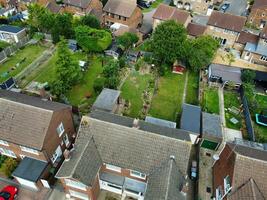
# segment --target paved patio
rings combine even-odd
[[[243,139],[242,138],[242,133],[241,131],[227,128],[224,128],[225,135],[225,139],[224,137],[225,142],[230,142],[235,140],[235,138]]]

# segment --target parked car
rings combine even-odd
[[[140,7],[144,9],[144,8],[148,8],[152,5],[150,4],[152,3],[148,2],[142,0],[138,0],[137,3]]]
[[[14,200],[17,196],[18,192],[18,188],[14,186],[9,185],[5,187],[1,190],[0,195],[0,200]]]
[[[225,3],[221,6],[220,10],[224,12],[230,7],[230,3]]]

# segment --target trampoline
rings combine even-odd
[[[262,125],[262,126],[266,126],[267,128],[267,115],[256,114],[256,123]]]

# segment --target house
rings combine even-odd
[[[117,42],[112,42],[112,43],[108,49],[104,51],[106,56],[110,56],[114,58],[114,59],[118,59],[123,53],[122,47],[121,49],[119,46],[115,43]]]
[[[75,144],[75,148],[70,154],[70,158],[64,161],[56,176],[62,184],[68,196],[83,199],[87,199],[96,200],[100,193],[104,190],[119,194],[123,199],[126,197],[141,200],[162,200],[169,199],[176,200],[185,199],[190,192],[190,184],[186,178],[191,157],[191,151],[190,136],[181,130],[154,125],[146,122],[105,112],[94,112],[89,116],[83,116]]]
[[[219,115],[202,112],[202,140],[200,146],[203,148],[213,150],[217,150],[223,140],[223,132],[222,123]]]
[[[203,25],[194,23],[189,23],[187,27],[187,31],[189,36],[193,38],[198,37],[204,34],[207,27]]]
[[[220,83],[224,85],[229,83],[231,82],[235,84],[238,88],[242,83],[241,76],[241,69],[237,67],[233,67],[225,65],[217,64],[211,64],[209,67],[208,71],[208,75],[209,79],[208,78],[209,84],[216,83]]]
[[[102,20],[101,15],[102,17],[102,8],[103,6],[100,0],[63,0],[64,7],[63,5],[62,11],[69,12],[76,15],[80,16],[84,16],[86,14],[92,14],[96,16],[100,19],[100,21]]]
[[[213,170],[213,190],[214,198],[216,195],[216,199],[240,200],[245,199],[258,200],[262,200],[266,199],[267,195],[267,185],[265,180],[267,168],[267,153],[266,149],[264,149],[262,144],[260,144],[248,141],[236,140],[232,143],[226,143],[223,149],[220,153],[212,168]]]
[[[109,27],[113,24],[116,23],[122,24],[128,26],[132,28],[136,28],[142,24],[143,15],[142,14],[141,10],[137,5],[137,4],[136,0],[126,0],[128,1],[122,0],[108,0],[106,4],[103,9],[104,15],[103,13],[104,24]]]
[[[57,5],[56,1],[51,1],[47,3],[46,8],[51,12],[56,14],[59,13],[62,7],[58,4]]]
[[[206,34],[213,36],[215,38],[220,40],[220,44],[225,47],[232,47],[237,39],[238,39],[240,33],[241,33],[246,21],[246,18],[241,16],[236,16],[231,14],[218,12],[219,11],[213,11],[211,15],[207,24]]]
[[[248,18],[248,22],[261,29],[265,27],[267,20],[267,1],[265,0],[255,0],[254,3],[251,8],[251,11]]]
[[[234,45],[234,47],[235,49],[241,51],[241,53],[244,49],[247,43],[251,43],[255,44],[257,43],[259,39],[259,35],[256,35],[252,33],[248,32],[242,31],[239,36],[237,40]]]
[[[21,28],[16,26],[7,25],[4,25],[0,26],[0,40],[10,43],[17,43],[21,40],[20,39],[25,37],[26,35],[26,30],[25,28]]]
[[[0,114],[1,118],[0,123],[0,154],[18,159],[22,159],[26,157],[42,161],[53,167],[58,167],[63,157],[62,155],[65,149],[69,147],[75,135],[71,107],[67,105],[50,101],[44,101],[39,98],[5,90],[0,90]],[[32,184],[28,186],[31,187]]]
[[[262,65],[267,65],[267,26],[261,31],[258,41],[251,41],[255,43],[247,42],[241,56],[241,58],[250,62]]]
[[[114,113],[117,109],[119,105],[120,101],[120,91],[106,88],[104,88],[101,92],[92,106],[92,110],[102,110],[102,111]]]
[[[193,143],[197,143],[197,140],[200,135],[201,127],[201,108],[198,106],[184,103],[182,109],[182,113],[180,123],[180,128],[189,132],[190,132],[190,136],[192,139]]]
[[[164,4],[160,4],[153,15],[153,29],[155,29],[160,23],[165,21],[168,20],[175,20],[176,22],[181,24],[187,27],[187,26],[191,20],[191,17],[189,12],[177,9],[177,8],[169,6]]]

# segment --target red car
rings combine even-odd
[[[14,186],[12,186],[10,185],[5,187],[1,190],[0,195],[0,200],[14,200],[16,197],[18,192],[18,188]]]

